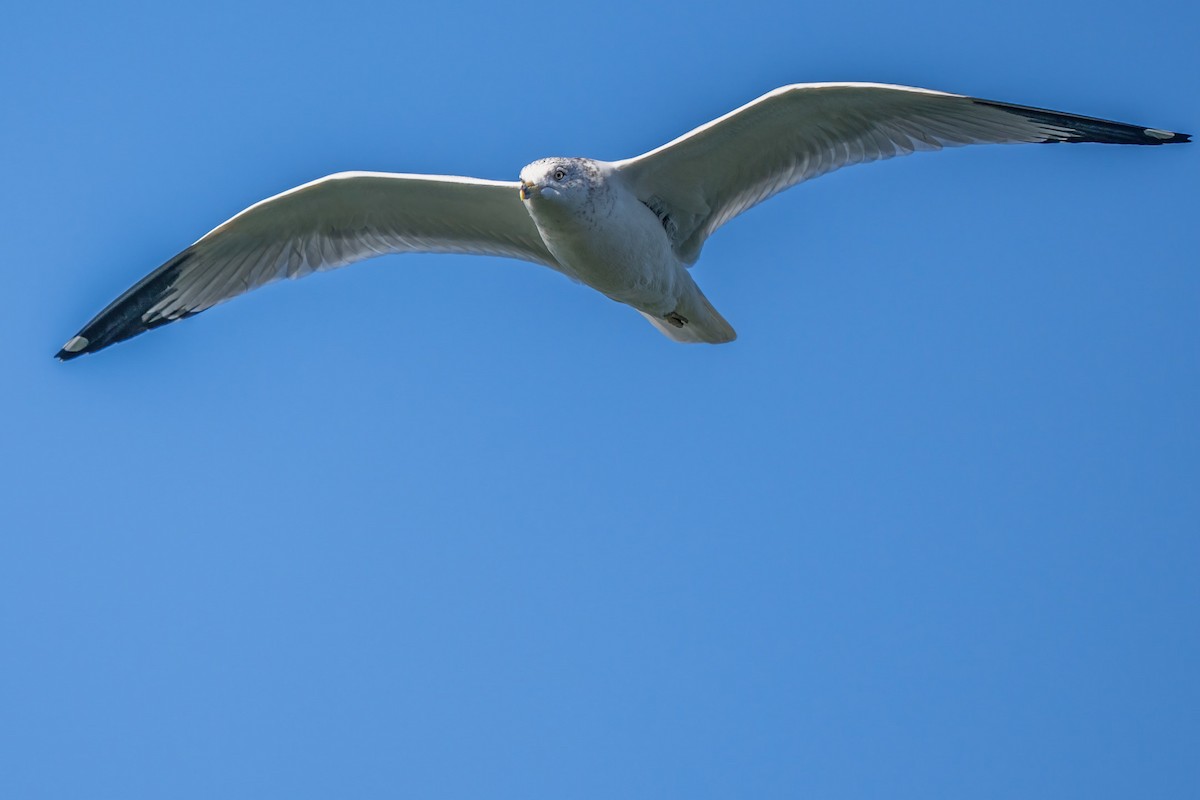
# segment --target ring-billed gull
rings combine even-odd
[[[784,189],[848,165],[966,144],[1083,142],[1153,145],[1191,141],[1185,134],[917,88],[865,83],[823,83],[783,86],[642,156],[615,162],[578,158],[544,158],[521,169],[519,180],[507,182],[448,176],[355,172],[333,174],[258,202],[211,231],[126,291],[65,344],[56,357],[65,360],[96,351],[156,327],[194,315],[228,299],[281,278],[296,278],[384,254],[408,252],[445,252],[505,256],[546,265],[642,313],[655,327],[674,341],[720,343],[735,339],[735,331],[707,300],[688,272],[709,235],[731,218]]]

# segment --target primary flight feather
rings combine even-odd
[[[785,86],[641,156],[613,163],[581,158],[544,158],[523,168],[519,181],[506,182],[447,176],[349,172],[328,176],[259,202],[217,227],[130,288],[86,325],[56,355],[62,361],[99,350],[153,328],[196,314],[244,292],[285,277],[294,278],[392,252],[445,252],[504,256],[546,265],[638,310],[665,335],[677,341],[719,343],[734,340],[736,333],[702,294],[686,269],[699,258],[705,239],[726,221],[784,189],[848,165],[966,144],[1083,142],[1154,145],[1191,141],[1186,134],[909,87],[856,82]]]

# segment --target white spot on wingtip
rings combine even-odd
[[[80,336],[75,336],[64,345],[62,349],[67,352],[73,353],[81,351],[88,346],[89,342],[87,338]]]
[[[1150,129],[1148,128],[1143,131],[1148,136],[1162,140],[1170,139],[1174,137],[1175,134],[1169,131],[1157,129]]]

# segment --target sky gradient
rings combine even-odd
[[[601,7],[218,2],[184,9],[118,0],[111,5],[24,4],[0,33],[6,250],[0,476],[0,795],[24,798],[502,797],[659,798],[1185,797],[1200,785],[1200,337],[1199,147],[1032,146],[967,148],[843,170],[787,192],[718,230],[692,273],[740,338],[721,347],[674,345],[626,309],[541,267],[496,258],[393,256],[264,290],[67,365],[51,356],[90,317],[145,273],[248,204],[324,174],[353,169],[515,178],[522,165],[549,154],[617,159],[646,151],[783,83],[836,80],[900,83],[1200,133],[1196,6],[1012,2],[977,10],[950,3],[741,4],[718,13],[682,3],[610,3]]]

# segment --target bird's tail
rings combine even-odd
[[[730,342],[736,339],[736,333],[730,324],[719,314],[694,282],[689,280],[689,289],[684,293],[674,313],[665,319],[642,312],[643,316],[663,334],[674,341],[685,343],[704,343],[717,344]]]

